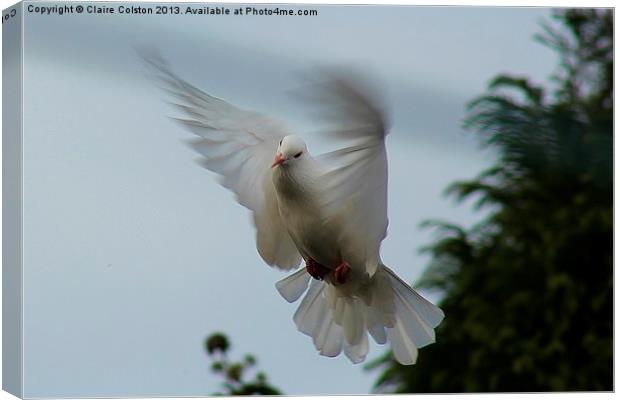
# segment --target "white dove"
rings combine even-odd
[[[380,261],[380,246],[387,233],[387,161],[384,141],[387,131],[382,113],[370,94],[352,79],[330,75],[328,80],[313,86],[314,103],[323,107],[324,115],[338,124],[331,131],[331,137],[346,140],[346,145],[337,151],[313,159],[301,137],[291,134],[283,124],[262,115],[237,108],[196,88],[173,74],[160,57],[144,57],[147,63],[165,90],[175,98],[174,104],[186,115],[176,120],[199,137],[190,145],[205,158],[200,161],[204,167],[221,175],[221,184],[236,194],[239,203],[251,210],[256,228],[256,241],[259,254],[267,264],[286,270],[297,268],[303,258],[306,266],[276,284],[278,291],[290,303],[307,293],[293,317],[299,330],[313,339],[314,345],[321,355],[335,357],[343,351],[354,364],[363,361],[368,353],[368,332],[379,345],[390,341],[395,360],[403,364],[415,364],[419,348],[435,341],[434,329],[444,318],[443,312],[416,292]]]

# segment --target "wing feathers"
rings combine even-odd
[[[369,275],[373,275],[379,264],[379,251],[381,242],[387,234],[387,160],[384,141],[387,134],[387,121],[378,95],[361,79],[352,77],[350,71],[321,74],[322,79],[315,80],[301,96],[315,107],[317,119],[327,122],[325,131],[329,139],[338,141],[339,149],[323,155],[318,158],[326,166],[324,174],[320,177],[321,191],[321,205],[326,225],[338,227],[340,232],[340,246],[345,259],[362,259]]]
[[[185,128],[201,138],[190,142],[191,147],[204,157],[199,164],[221,176],[220,183],[235,193],[239,203],[252,211],[257,231],[257,249],[262,258],[270,265],[285,269],[296,268],[299,264],[301,257],[280,219],[269,168],[280,139],[289,134],[287,128],[279,122],[256,113],[240,109],[193,86],[173,73],[162,58],[156,54],[142,53],[143,59],[150,69],[151,73],[163,91],[169,95],[172,105],[184,116],[173,118]]]

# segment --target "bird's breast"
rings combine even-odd
[[[340,259],[337,236],[337,232],[334,232],[325,225],[317,193],[313,189],[312,183],[307,179],[297,179],[286,171],[274,171],[273,178],[280,216],[299,252],[306,259],[310,258],[332,269],[336,267]]]

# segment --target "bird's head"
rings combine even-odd
[[[305,158],[307,155],[307,147],[304,141],[298,136],[294,135],[290,135],[283,138],[279,143],[274,161],[271,168],[289,164]]]

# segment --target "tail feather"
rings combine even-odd
[[[377,344],[385,344],[387,340],[387,336],[384,324],[381,323],[381,318],[377,314],[375,310],[371,308],[366,308],[366,314],[365,319],[367,323],[367,327],[368,331]]]
[[[368,336],[364,333],[359,340],[358,344],[354,345],[345,346],[345,355],[354,363],[359,363],[364,361],[369,349]]]
[[[424,318],[419,314],[414,306],[409,302],[407,302],[408,299],[403,296],[396,290],[396,303],[397,313],[400,317],[399,321],[410,335],[410,337],[418,348],[435,342],[435,334],[434,330]]]
[[[363,336],[366,336],[366,328],[363,313],[359,311],[362,310],[358,304],[359,300],[354,298],[342,298],[345,305],[343,315],[342,325],[346,340],[347,343],[353,344],[357,344],[361,342]]]
[[[306,290],[310,279],[310,276],[303,267],[291,275],[277,282],[276,287],[279,293],[290,303],[297,301]]]
[[[321,305],[325,302],[322,296],[324,288],[323,284],[317,281],[313,281],[301,304],[295,313],[293,319],[299,330],[303,333],[314,337],[313,333],[316,327],[320,326],[319,321],[325,315],[321,313],[322,309]]]
[[[314,343],[316,348],[320,353],[322,355],[330,357],[334,357],[341,353],[343,339],[342,328],[338,325],[335,322],[332,318],[328,318],[324,322],[315,338]]]
[[[386,266],[384,269],[389,275],[392,282],[392,286],[398,294],[402,295],[404,303],[411,305],[415,313],[419,315],[433,328],[439,325],[445,316],[442,310],[424,298],[407,284],[390,269]]]
[[[327,282],[313,280],[293,318],[299,330],[303,333],[313,338],[314,345],[321,355],[335,357],[344,350],[345,355],[355,364],[364,360],[369,350],[367,331],[377,343],[382,344],[390,341],[395,359],[402,364],[414,364],[417,358],[418,349],[435,341],[434,329],[444,318],[443,312],[416,292],[387,267],[382,266],[367,285],[362,285],[357,292],[345,291]],[[277,287],[282,296],[289,301],[295,301],[302,295],[308,285],[309,278],[303,269],[277,283]]]
[[[418,352],[417,347],[399,318],[394,327],[387,329],[387,335],[391,345],[393,354],[396,360],[403,365],[410,365],[416,362]]]
[[[405,365],[414,364],[418,353],[417,349],[435,342],[435,334],[434,329],[444,318],[443,311],[425,299],[401,279],[390,269],[386,267],[382,269],[387,273],[395,294],[394,298],[397,320],[395,326],[387,329],[394,356],[398,362]]]

